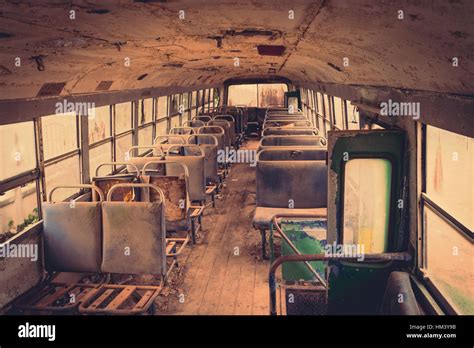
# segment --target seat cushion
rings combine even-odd
[[[277,214],[315,214],[323,216],[327,216],[327,208],[306,208],[302,209],[290,208],[284,208],[262,207],[256,207],[253,219],[253,226],[258,229],[269,229],[271,219]]]

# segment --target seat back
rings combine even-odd
[[[230,130],[229,128],[231,140],[232,145],[234,145],[236,136],[236,132],[238,131],[236,128],[236,122],[235,118],[231,115],[216,115],[213,120],[224,120],[230,123]]]
[[[314,128],[300,127],[283,128],[281,127],[268,127],[262,131],[262,136],[275,135],[316,135],[318,134],[318,130]]]
[[[95,175],[92,179],[92,183],[98,187],[106,197],[110,188],[115,185],[121,183],[138,183],[140,171],[138,169],[135,165],[125,162],[106,162],[101,164],[96,168]],[[114,191],[113,200],[128,201],[140,201],[140,194],[139,190],[135,190],[132,188],[122,188]],[[131,170],[127,173],[121,173],[113,175],[102,176],[98,176],[99,169],[104,166],[119,166],[122,165],[128,166]],[[95,201],[99,200],[96,190],[92,190],[92,200]]]
[[[200,128],[200,127],[205,126],[205,122],[201,121],[203,120],[194,119],[192,120],[184,121],[183,123],[183,127]]]
[[[127,172],[134,172],[137,168],[140,172],[143,167],[147,162],[154,161],[158,161],[164,158],[165,155],[162,149],[153,145],[154,146],[131,146],[126,155],[128,159],[127,164]],[[141,156],[133,157],[132,155],[134,149],[152,149],[153,153],[149,156]],[[154,168],[159,170],[159,167]],[[177,144],[172,144],[175,145]]]
[[[170,129],[169,134],[172,135],[187,135],[194,134],[195,131],[194,128],[190,127],[186,127],[182,126],[184,127],[175,127]]]
[[[161,189],[163,193],[165,201],[165,210],[166,228],[168,231],[187,230],[189,226],[190,222],[188,218],[188,210],[190,206],[189,191],[189,172],[186,164],[171,160],[163,160],[156,162],[149,162],[143,167],[141,177],[142,182],[154,185]],[[163,175],[161,171],[151,170],[146,170],[155,164],[160,164],[164,165],[173,163],[183,171],[180,174],[171,176],[166,173]],[[148,190],[150,195],[142,200],[146,201],[155,202],[160,200],[159,194],[154,190]]]
[[[193,134],[188,139],[188,143],[199,145],[203,149],[205,157],[205,162],[206,182],[216,183],[218,180],[218,141],[217,137],[211,134]]]
[[[327,141],[324,137],[311,135],[307,136],[302,136],[294,135],[296,136],[286,135],[278,136],[276,135],[264,136],[260,141],[258,149],[259,151],[264,149],[273,148],[283,148],[304,147],[308,146],[315,147],[326,147]]]
[[[221,150],[225,151],[225,129],[219,126],[203,126],[205,127],[200,127],[198,130],[198,134],[210,134],[216,137],[218,141],[218,149]]]
[[[206,123],[212,120],[212,117],[209,115],[199,115],[195,117],[194,116],[193,120],[198,120],[202,121]]]
[[[291,157],[291,153],[282,154],[283,160],[276,158],[261,159],[268,150],[263,150],[257,155],[256,178],[257,182],[256,197],[256,205],[261,207],[294,208],[319,208],[327,206],[327,166],[325,160],[304,159],[307,158],[318,158],[317,152],[303,154],[295,157]]]
[[[59,186],[52,189],[49,195],[49,201],[42,204],[43,218],[44,252],[45,267],[48,271],[69,272],[100,272],[101,266],[102,251],[101,238],[101,206],[104,196],[100,189],[93,185],[75,185],[73,186]],[[53,193],[59,188],[88,188],[96,191],[99,200],[95,202],[53,202]]]
[[[311,122],[310,122],[306,120],[295,120],[279,119],[281,120],[276,119],[274,120],[266,120],[263,124],[263,129],[271,127],[282,127],[286,128],[293,127],[310,127],[312,126]]]
[[[235,140],[235,136],[233,140],[231,137],[231,130],[232,126],[231,123],[225,120],[219,119],[215,119],[210,121],[206,124],[209,126],[219,126],[223,128],[224,129],[225,137],[225,146],[229,148],[234,145]]]
[[[188,144],[184,145],[174,145],[173,147],[169,147],[166,154],[165,159],[176,161],[185,164],[189,171],[189,196],[191,201],[201,201],[206,199],[206,183],[205,160],[205,155],[203,149],[197,145]],[[167,175],[179,175],[176,165],[168,164],[166,166],[166,171]],[[180,154],[173,154],[173,149],[184,149],[184,155]]]
[[[128,274],[153,274],[165,276],[166,272],[166,249],[165,203],[163,192],[156,186],[149,184],[119,184],[112,187],[108,193],[106,201],[102,203],[103,221],[102,225],[103,235],[103,256],[101,270],[105,272]],[[153,202],[126,202],[112,201],[113,191],[121,187],[129,187],[152,190],[156,191],[160,199]]]

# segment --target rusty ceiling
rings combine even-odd
[[[35,98],[45,83],[64,84],[60,95],[80,94],[108,90],[128,90],[172,86],[219,85],[229,78],[274,74],[291,79],[294,83],[315,82],[360,86],[381,87],[472,95],[474,88],[474,20],[474,2],[470,0],[401,1],[345,0],[220,1],[163,0],[65,1],[53,0],[31,1],[0,1],[0,99]],[[270,54],[260,55],[257,46],[263,46]],[[459,66],[453,66],[453,57],[458,58]],[[403,19],[399,19],[399,10],[403,11]]]

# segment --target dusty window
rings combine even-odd
[[[158,105],[157,119],[159,119],[164,118],[168,116],[168,100],[166,96],[162,96],[158,98]]]
[[[47,116],[41,118],[43,142],[43,148],[45,160],[61,155],[78,148],[76,128],[77,123],[75,113],[68,113],[66,114],[62,114]],[[84,118],[88,116],[80,116]]]
[[[426,265],[430,278],[434,283],[448,299],[458,313],[463,314],[474,314],[474,308],[474,274],[472,263],[474,259],[474,248],[468,239],[453,229],[450,224],[445,221],[429,208],[425,208],[424,212],[425,216],[426,237],[427,239],[426,248],[427,263]]]
[[[34,127],[33,122],[24,122],[15,124],[0,126],[0,151],[1,155],[0,168],[0,181],[5,179],[36,168],[35,143]]]
[[[252,84],[230,85],[228,91],[228,105],[245,105],[249,107],[258,107],[262,108],[278,106],[284,106],[284,93],[288,90],[285,84],[277,83],[279,84]]]
[[[4,242],[23,230],[28,226],[38,221],[37,197],[36,192],[36,182],[31,182],[21,187],[17,187],[6,192],[0,196],[0,244]]]
[[[132,110],[132,105],[131,101],[126,103],[115,104],[115,134],[119,134],[129,130],[132,128],[131,118]]]
[[[474,158],[474,139],[437,128],[431,126],[427,126],[426,157],[426,192],[429,197],[455,218],[467,227],[472,230],[474,229],[474,208],[473,204],[474,196],[473,174]]]
[[[89,111],[89,115],[94,115],[93,117],[89,117],[88,123],[89,133],[89,143],[92,144],[99,141],[104,139],[110,136],[110,119],[111,121],[110,112],[110,106],[103,106],[101,107],[95,108],[93,112]]]
[[[364,245],[364,253],[379,253],[386,252],[388,243],[389,218],[390,204],[390,191],[392,167],[390,161],[383,159],[354,159],[348,161],[345,166],[344,187],[344,206],[343,239],[343,244],[359,244]]]
[[[79,155],[75,155],[64,159],[59,162],[50,164],[45,167],[45,172],[46,190],[48,197],[52,189],[57,186],[80,184],[81,180],[80,175],[80,162]],[[55,191],[53,198],[56,201],[61,201],[78,192],[78,188],[72,188],[68,189],[63,189]]]
[[[89,150],[89,157],[90,173],[91,177],[95,176],[96,170],[99,165],[107,162],[111,162],[112,156],[111,157],[112,151],[112,142],[108,142],[94,147]],[[99,176],[110,174],[111,170],[112,170],[112,166],[102,166],[99,170]]]

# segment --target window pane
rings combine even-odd
[[[89,154],[90,172],[90,176],[92,177],[96,176],[96,169],[100,164],[108,162],[112,162],[112,154],[111,152],[112,144],[113,143],[109,142],[90,149]],[[104,166],[99,169],[99,176],[110,174],[112,170],[112,166]]]
[[[131,109],[132,105],[131,101],[126,103],[115,104],[115,134],[119,134],[131,129],[132,128],[131,119]]]
[[[130,134],[116,139],[116,161],[118,162],[125,161],[125,153],[129,150],[132,145],[132,135]]]
[[[31,182],[22,187],[18,187],[5,192],[4,194],[0,196],[0,244],[11,238],[17,233],[21,232],[26,227],[38,221],[37,199],[36,192],[36,182]]]
[[[77,149],[76,117],[75,113],[68,113],[66,114],[62,114],[47,116],[41,118],[43,142],[44,158],[46,160],[73,150]]]
[[[334,97],[334,103],[335,117],[336,125],[338,129],[343,130],[345,127],[343,115],[342,102],[342,101],[340,98],[336,97]]]
[[[176,94],[171,96],[170,114],[171,115],[178,113],[179,109],[180,100],[179,95],[180,94]]]
[[[153,112],[153,98],[149,98],[141,101],[139,113],[140,117],[139,120],[139,124],[142,124],[152,122]]]
[[[162,121],[156,124],[156,136],[162,135],[166,135],[167,133],[167,121],[165,120]]]
[[[365,253],[381,253],[387,251],[389,220],[391,174],[392,170],[390,161],[383,159],[354,159],[348,161],[345,166],[344,189],[344,206],[343,239],[344,244],[363,244]]]
[[[138,130],[138,145],[143,146],[147,146],[152,145],[152,140],[153,142],[152,135],[153,126],[149,126]],[[147,149],[139,149],[139,154],[141,154],[149,150]]]
[[[166,96],[163,96],[158,98],[158,115],[157,119],[159,119],[164,118],[168,116],[168,100]]]
[[[49,194],[54,187],[62,185],[69,185],[80,184],[80,177],[79,156],[76,155],[61,161],[57,163],[46,166],[45,169],[46,190],[48,199],[49,199]],[[55,192],[53,196],[53,201],[61,201],[79,191],[79,189],[74,188],[72,189],[60,189]]]
[[[330,96],[328,95],[324,95],[324,103],[325,117],[329,122],[331,118],[331,112],[330,108],[331,108],[330,100]]]
[[[323,101],[322,94],[318,92],[317,91],[318,108],[318,112],[322,117],[324,114],[323,105]]]
[[[474,150],[474,145],[473,138],[460,135],[437,128],[431,126],[427,126],[426,157],[426,187],[428,196],[450,214],[470,229],[474,230],[474,208],[473,204],[474,196],[473,176]]]
[[[191,118],[193,118],[197,116],[197,109],[192,109],[191,112]]]
[[[104,139],[110,136],[110,106],[106,106],[98,107],[93,112],[89,112],[89,115],[94,115],[93,117],[89,117],[88,121],[89,135],[89,143],[91,144]]]
[[[448,300],[458,313],[463,314],[474,314],[474,278],[473,259],[474,261],[474,250],[473,246],[470,242],[429,208],[429,207],[425,207],[426,244],[427,250],[426,249],[427,263],[426,268],[430,279]]]
[[[182,103],[184,107],[184,109],[188,109],[189,107],[189,94],[187,93],[183,93],[182,96]]]
[[[249,107],[257,107],[257,84],[243,84],[241,85],[232,85],[228,87],[228,105],[232,106],[233,105],[237,105],[241,104],[246,105]]]
[[[0,152],[1,156],[0,169],[0,180],[12,177],[23,172],[34,169],[36,166],[35,145],[34,122],[24,122],[13,124],[0,126]]]
[[[179,116],[174,116],[176,117],[172,117],[170,120],[171,124],[170,122],[170,129],[174,128],[175,127],[179,127],[180,125],[179,120]]]
[[[348,122],[348,129],[351,130],[358,130],[360,129],[359,120],[359,114],[355,106],[354,106],[348,101],[345,103],[347,104]]]
[[[258,84],[258,106],[261,108],[265,108],[269,106],[279,106],[284,107],[284,94],[287,90],[286,84]]]
[[[197,91],[193,91],[192,94],[191,105],[192,107],[196,106]]]

